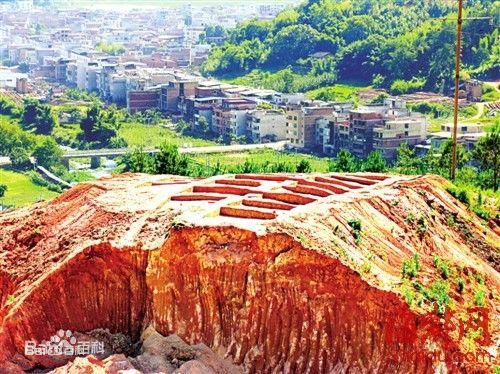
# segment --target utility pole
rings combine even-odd
[[[459,4],[457,24],[457,37],[456,54],[455,77],[454,107],[454,125],[453,129],[452,152],[452,156],[450,176],[451,180],[455,180],[456,175],[457,153],[457,143],[458,121],[459,90],[460,71],[461,51],[462,24],[463,20],[463,0],[459,0]]]

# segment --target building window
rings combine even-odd
[[[409,132],[407,131],[405,131],[405,137],[408,137],[409,136]]]
[[[407,122],[405,125],[405,129],[409,129],[409,125]]]
[[[465,126],[463,127],[461,127],[461,131],[463,132],[467,132],[467,127]]]

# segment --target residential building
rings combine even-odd
[[[374,128],[374,138],[373,149],[380,151],[383,157],[387,160],[395,160],[397,157],[397,148],[403,143],[407,143],[411,148],[426,141],[427,127],[427,119],[423,116],[411,116],[407,117],[390,119],[385,120],[383,126]]]
[[[271,109],[258,109],[247,112],[247,137],[255,143],[263,143],[265,142],[287,140],[286,116],[283,111]]]
[[[247,111],[255,109],[256,103],[250,100],[241,98],[225,98],[221,100],[220,104],[215,105],[212,123],[212,131],[219,135],[226,135],[231,134],[235,136],[244,136],[247,132]]]
[[[287,138],[294,147],[313,150],[321,146],[316,143],[316,121],[321,118],[332,115],[334,111],[334,107],[326,104],[327,103],[307,102],[299,104],[291,104],[286,107],[286,116]]]

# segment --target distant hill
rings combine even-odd
[[[294,8],[288,9],[279,14],[274,21],[247,21],[229,32],[229,41],[223,46],[213,49],[202,71],[207,75],[234,77],[252,73],[252,79],[266,82],[267,88],[279,88],[286,91],[307,90],[330,84],[338,80],[351,81],[388,88],[395,84],[398,91],[427,90],[446,92],[451,85],[453,76],[456,35],[456,3],[445,0],[310,0]],[[500,64],[499,29],[493,19],[482,19],[498,13],[499,3],[492,0],[469,0],[465,2],[465,15],[482,18],[464,21],[464,38],[463,59],[464,71],[475,77],[499,79]]]

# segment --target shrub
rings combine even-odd
[[[450,274],[450,271],[448,263],[437,256],[434,256],[433,261],[435,267],[437,268],[441,275],[444,279],[448,279]]]
[[[310,160],[302,159],[297,166],[296,171],[299,173],[309,173],[313,170],[312,169],[311,165],[309,161]]]
[[[446,306],[450,304],[449,290],[449,286],[448,282],[441,280],[435,280],[430,286],[427,293],[429,299],[435,302],[438,308],[438,314],[443,315],[445,311]]]
[[[0,184],[0,198],[4,196],[8,188],[7,185],[3,184]]]
[[[355,240],[357,245],[359,245],[361,242],[361,233],[362,225],[360,221],[358,220],[351,220],[347,222],[352,229],[353,236]]]
[[[484,287],[480,287],[480,288],[476,290],[474,297],[474,301],[477,306],[483,307],[485,304],[485,298],[486,294],[484,289],[482,288]]]
[[[405,278],[410,278],[410,279],[415,277],[420,269],[419,256],[418,254],[414,254],[409,260],[405,261],[403,261],[402,266],[402,277]]]
[[[458,278],[457,283],[457,289],[459,293],[462,293],[464,291],[465,287],[465,282],[462,278]]]
[[[394,95],[398,95],[415,92],[423,88],[425,84],[425,80],[416,78],[409,81],[399,80],[395,80],[392,84],[390,88],[390,92]]]

